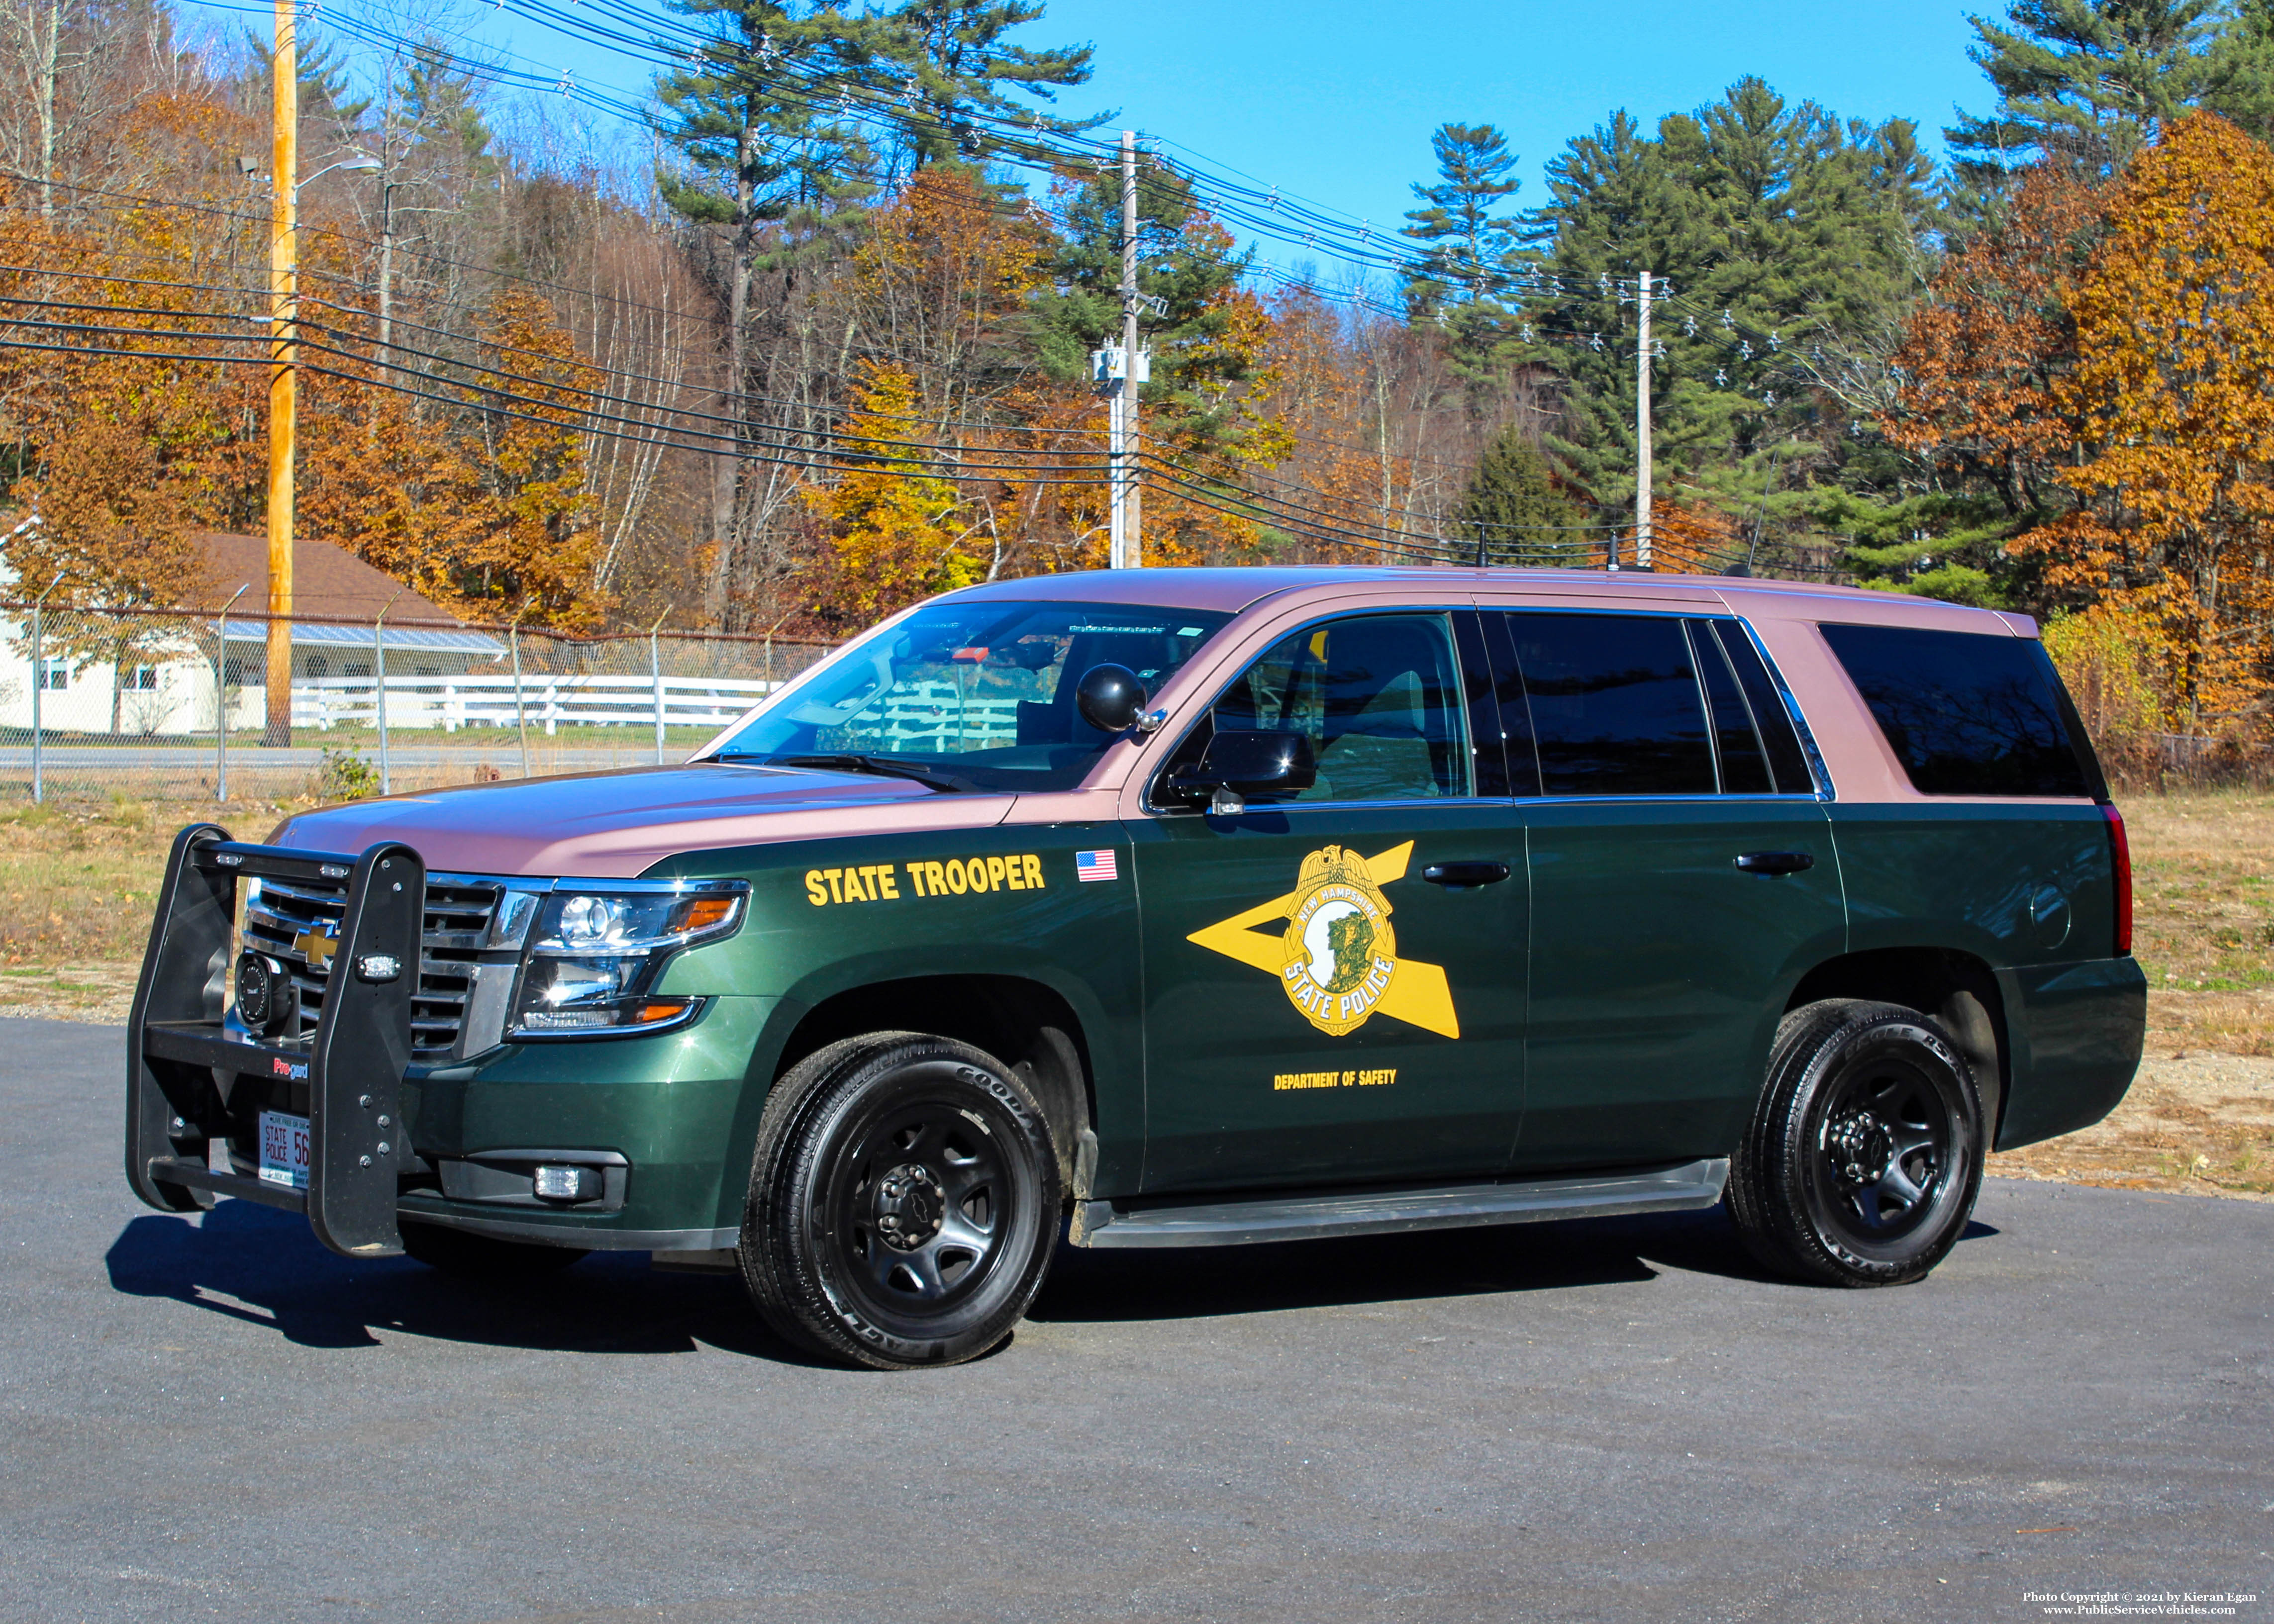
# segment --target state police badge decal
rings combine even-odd
[[[1285,954],[1281,968],[1282,987],[1299,1011],[1316,1027],[1332,1036],[1341,1036],[1362,1026],[1387,994],[1398,968],[1389,901],[1370,876],[1362,858],[1331,845],[1307,855],[1301,867],[1284,937]]]
[[[1193,944],[1276,976],[1290,1002],[1310,1025],[1330,1037],[1346,1037],[1377,1013],[1455,1040],[1461,1027],[1443,966],[1399,958],[1384,887],[1405,878],[1414,843],[1407,841],[1369,857],[1337,845],[1308,853],[1299,865],[1295,889],[1189,934]]]

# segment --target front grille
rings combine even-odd
[[[510,974],[511,966],[490,947],[492,924],[505,888],[497,882],[431,874],[426,882],[420,972],[413,1003],[412,1059],[418,1064],[442,1064],[463,1056],[469,1007],[483,972]],[[249,888],[242,914],[244,948],[267,953],[287,965],[299,996],[301,1033],[312,1035],[323,1007],[337,941],[345,908],[347,886],[262,877],[244,882]],[[495,1039],[485,1034],[480,1048]]]

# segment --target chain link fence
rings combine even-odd
[[[0,802],[118,796],[181,802],[322,799],[676,762],[827,652],[832,645],[757,635],[674,633],[573,636],[496,625],[301,618],[290,620],[290,742],[267,743],[267,616],[43,605],[0,600]]]

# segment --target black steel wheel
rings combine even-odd
[[[1058,1167],[1043,1115],[1014,1072],[979,1049],[948,1040],[913,1034],[878,1034],[840,1042],[809,1057],[777,1083],[760,1124],[740,1251],[743,1276],[763,1316],[784,1337],[817,1352],[878,1369],[957,1363],[986,1353],[1008,1335],[1038,1290],[1058,1234]]]
[[[1773,1049],[1767,1082],[1751,1129],[1733,1162],[1728,1203],[1753,1254],[1772,1268],[1803,1278],[1849,1286],[1900,1284],[1923,1278],[1954,1247],[1978,1196],[1984,1152],[1981,1105],[1968,1066],[1954,1043],[1934,1020],[1913,1009],[1854,1000],[1832,1000],[1802,1007],[1786,1017]]]
[[[503,1239],[448,1226],[404,1220],[398,1224],[405,1252],[413,1259],[443,1272],[466,1277],[493,1281],[549,1274],[567,1267],[588,1255],[588,1250]]]

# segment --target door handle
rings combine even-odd
[[[1452,889],[1470,889],[1507,880],[1511,873],[1509,864],[1491,860],[1431,863],[1424,870],[1421,877],[1427,882]]]
[[[1770,851],[1741,854],[1735,859],[1735,866],[1741,871],[1773,876],[1802,872],[1812,868],[1815,860],[1812,854],[1802,852]]]

